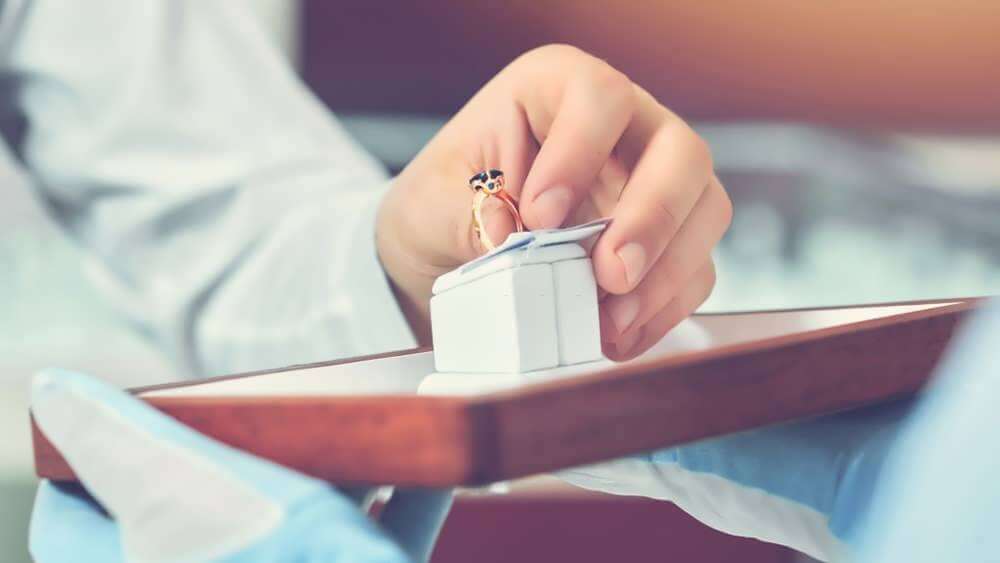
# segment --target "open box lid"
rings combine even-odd
[[[577,243],[602,232],[610,222],[611,218],[603,218],[572,227],[511,233],[503,244],[486,254],[467,263],[452,271],[442,275],[435,281],[431,292],[436,295],[496,272],[530,264],[551,263],[585,257],[587,252]]]

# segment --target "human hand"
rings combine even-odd
[[[636,84],[604,62],[569,46],[546,46],[522,55],[484,86],[401,173],[381,206],[377,230],[379,256],[418,339],[429,342],[429,298],[436,277],[485,252],[472,227],[471,204],[473,195],[465,180],[488,167],[504,170],[507,191],[517,199],[527,229],[552,228],[608,216],[614,221],[591,248],[595,274],[601,296],[601,332],[606,356],[620,361],[640,354],[691,313],[710,295],[716,277],[710,252],[729,226],[732,210],[728,195],[714,174],[708,146],[689,126]],[[500,243],[513,228],[513,220],[498,204],[484,213],[490,239]]]
[[[32,393],[32,414],[40,428],[66,458],[85,487],[42,481],[36,499],[30,533],[30,550],[38,562],[191,561],[221,560],[239,562],[302,560],[396,562],[425,559],[450,498],[426,492],[406,498],[401,506],[394,497],[386,508],[390,522],[384,531],[364,515],[347,496],[328,484],[222,445],[166,416],[133,397],[95,379],[73,373],[52,371],[37,376]],[[388,538],[396,532],[401,545]],[[419,517],[436,527],[414,520]]]

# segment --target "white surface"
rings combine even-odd
[[[531,264],[553,263],[560,261],[585,257],[586,253],[582,247],[576,244],[562,244],[553,246],[537,247],[523,247],[495,255],[490,260],[479,262],[471,262],[441,276],[435,282],[432,289],[434,295],[442,294],[457,287],[477,280],[497,272]]]
[[[103,292],[136,328],[180,365],[178,375],[196,377],[376,353],[416,345],[376,256],[375,212],[389,180],[381,166],[361,150],[291,71],[240,3],[112,0],[95,4],[33,2],[23,17],[7,60],[20,111],[32,126],[15,149],[35,177],[38,197],[57,210],[63,232],[85,251]]]
[[[600,360],[518,374],[432,373],[420,383],[419,395],[478,395],[578,376],[591,374],[613,367],[615,363],[602,357]],[[655,356],[659,357],[706,349],[712,346],[712,336],[698,320],[688,319],[681,323],[649,353],[632,360],[629,363],[647,360]]]
[[[361,395],[408,394],[416,392],[422,379],[434,370],[433,354],[429,352],[377,359],[365,362],[353,362],[336,365],[302,368],[245,378],[225,379],[173,389],[168,389],[143,393],[142,397],[185,396],[301,396],[321,394],[328,395]]]
[[[462,373],[519,373],[602,359],[596,283],[586,251],[577,242],[599,233],[610,222],[604,219],[571,228],[514,233],[497,249],[439,277],[435,282],[430,306],[436,368],[439,372]]]
[[[293,396],[403,394],[431,391],[433,386],[444,381],[440,374],[432,375],[439,380],[422,387],[421,382],[434,371],[432,354],[429,352],[363,362],[292,370],[257,376],[252,378],[212,381],[180,388],[148,392],[142,396]],[[640,362],[691,351],[742,343],[799,332],[820,329],[948,305],[944,303],[929,305],[909,305],[831,310],[699,316],[683,322],[649,351],[631,362]],[[543,372],[514,375],[506,374],[446,374],[463,389],[451,391],[438,384],[434,394],[485,394],[504,387],[529,385],[561,376],[584,375],[608,366],[603,361],[565,369],[549,370],[550,378],[545,380]]]
[[[430,304],[436,370],[444,372],[522,372],[558,366],[558,348],[555,307],[551,265],[543,263],[520,266],[497,272],[434,296]]]
[[[437,294],[492,272],[525,264],[547,262],[552,262],[586,256],[582,248],[577,243],[600,233],[610,224],[611,218],[602,218],[578,225],[559,229],[548,229],[511,233],[501,245],[484,255],[470,261],[456,269],[439,277],[432,288],[432,293]]]
[[[552,264],[553,285],[555,290],[559,356],[559,366],[566,366],[603,359],[601,343],[596,281],[593,272],[592,263],[589,258],[562,261]]]
[[[614,366],[613,362],[605,359],[591,362],[545,369],[522,373],[432,373],[423,379],[419,386],[418,395],[476,395],[511,389],[530,384],[543,383],[596,372]]]
[[[253,0],[248,7],[257,17],[267,36],[273,39],[274,43],[282,53],[289,61],[293,67],[298,68],[300,55],[299,21],[301,10],[300,0]]]
[[[954,303],[938,303],[934,304],[902,305],[815,310],[766,313],[751,313],[736,315],[708,315],[697,317],[698,323],[705,327],[711,335],[713,346],[721,346],[825,328],[940,307]],[[654,353],[659,345],[646,354]]]
[[[182,375],[147,339],[148,334],[125,322],[105,305],[81,270],[87,252],[67,240],[66,233],[41,211],[39,202],[52,203],[50,198],[38,197],[8,162],[5,150],[0,162],[0,316],[0,427],[4,432],[0,447],[0,552],[4,563],[29,562],[26,546],[27,522],[35,486],[28,420],[27,379],[41,368],[57,365],[94,374],[121,386],[133,386],[167,381]],[[285,47],[294,47],[297,0],[255,0],[245,8],[259,14],[267,29],[278,31],[277,43]],[[89,33],[94,23],[108,24],[116,36],[129,25],[121,18],[100,18],[98,6],[87,5],[92,17],[76,18],[63,13],[55,20],[67,22],[73,29],[70,34]],[[60,33],[42,33],[51,51],[68,53],[78,68],[89,51],[75,49]],[[159,42],[168,43],[178,29],[179,19],[170,22],[169,34],[147,34],[144,41],[129,43],[134,48]],[[105,160],[102,164],[122,170],[144,164],[134,157],[123,161]],[[100,71],[84,73],[96,77],[114,65],[115,56],[105,56]],[[58,157],[76,162],[82,150],[75,150]],[[99,80],[101,84],[115,83],[117,92],[125,91],[122,81]],[[144,66],[155,75],[165,74],[163,67]],[[169,167],[164,177],[178,178],[176,167]],[[144,142],[137,136],[125,144],[133,147]],[[105,133],[112,119],[99,120]],[[57,97],[68,97],[68,89],[60,89]],[[119,177],[116,185],[122,187],[128,184]],[[102,33],[90,34],[100,40]]]
[[[835,555],[840,554],[842,546],[830,532],[826,516],[803,504],[799,504],[755,488],[747,487],[707,472],[689,471],[673,464],[653,464],[634,458],[622,459],[561,471],[557,475],[567,482],[586,489],[615,494],[653,498],[672,502],[687,513],[704,524],[732,535],[747,537],[787,546],[825,561],[833,560]]]

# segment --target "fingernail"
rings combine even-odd
[[[636,319],[640,310],[640,305],[638,296],[633,293],[622,295],[616,295],[608,298],[606,302],[608,313],[619,335],[624,334]]]
[[[623,265],[626,279],[629,287],[634,287],[639,281],[646,267],[646,253],[644,247],[640,244],[635,242],[631,242],[620,247],[617,253]]]
[[[540,228],[555,228],[560,226],[565,220],[569,212],[572,196],[571,190],[564,186],[557,186],[544,191],[535,198],[532,203],[532,212],[540,224]]]

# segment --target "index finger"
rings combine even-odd
[[[706,144],[681,119],[666,119],[661,126],[652,136],[631,173],[614,210],[614,222],[598,241],[593,252],[596,275],[600,286],[613,293],[625,293],[634,289],[660,257],[683,224],[709,185],[712,170],[711,157]],[[728,225],[722,205],[716,205],[713,199],[713,212],[709,219]],[[725,192],[721,190],[724,201]]]
[[[542,97],[533,97],[525,102],[524,109],[533,133],[542,145],[526,178],[521,196],[520,210],[528,228],[552,228],[560,226],[585,196],[618,143],[633,117],[636,104],[636,92],[631,82],[623,75],[602,61],[594,59],[569,78],[561,96],[552,101]]]

